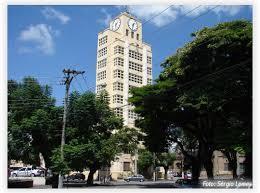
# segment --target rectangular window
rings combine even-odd
[[[130,30],[126,29],[126,36],[128,36],[129,31]]]
[[[98,51],[98,57],[101,57],[107,54],[107,47],[103,48],[102,49]]]
[[[129,57],[137,60],[142,61],[142,54],[132,50],[129,50]]]
[[[103,36],[105,37],[100,38],[98,41],[99,46],[103,45],[107,43],[107,36]]]
[[[152,58],[149,56],[147,56],[147,63],[150,64],[152,63]]]
[[[134,32],[131,32],[131,38],[134,38]]]
[[[245,172],[245,164],[243,163],[239,163],[239,173],[242,174]]]
[[[119,78],[123,79],[124,75],[122,74],[125,73],[121,70],[117,70],[119,69],[113,71],[113,73],[114,77],[113,75],[114,78]]]
[[[123,162],[123,171],[130,171],[131,170],[130,166],[130,162]]]
[[[97,79],[98,81],[106,78],[106,71],[101,71],[103,72],[99,72],[97,75]]]
[[[103,84],[99,85],[97,85],[97,93],[99,93],[103,90],[105,89],[105,85]]]
[[[128,110],[128,115],[129,119],[134,119],[135,121],[138,117],[138,115],[132,110]]]
[[[129,73],[129,81],[131,81],[137,83],[142,84],[142,77],[135,74]]]
[[[139,39],[139,35],[138,33],[136,38],[137,38],[138,41]]]
[[[147,68],[147,73],[148,75],[152,75],[152,68],[148,67]]]
[[[115,112],[116,116],[121,117],[123,117],[123,109],[121,108],[114,108],[114,114]]]
[[[121,95],[113,95],[113,103],[123,104],[123,96]]]
[[[152,84],[152,79],[148,78],[147,79],[147,84],[150,85]]]
[[[113,85],[113,90],[116,91],[123,91],[123,83],[119,82],[114,82]]]
[[[142,72],[142,65],[131,61],[129,61],[129,69],[136,70],[134,71]]]
[[[124,52],[124,48],[121,46],[118,45],[114,47],[114,54],[122,54],[123,56]]]
[[[98,61],[98,69],[105,67],[107,62],[107,61],[106,57],[105,59]]]
[[[114,59],[114,66],[118,66],[116,65],[121,66],[123,67],[124,65],[124,59],[119,57],[118,57]]]
[[[230,171],[229,164],[230,163],[224,163],[224,171]]]
[[[135,88],[137,87],[129,84],[129,92],[130,90],[130,89]]]

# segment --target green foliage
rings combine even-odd
[[[48,85],[41,86],[36,79],[29,77],[25,77],[21,83],[12,80],[8,81],[8,159],[22,160],[22,162],[39,165],[39,153],[41,152],[43,155],[47,166],[50,165],[50,158],[51,150],[57,145],[57,139],[61,139],[55,134],[60,124],[60,110],[58,107],[54,107],[54,100],[51,96],[51,89]]]
[[[138,160],[137,165],[138,163],[138,169],[141,174],[145,175],[147,172],[148,168],[150,168],[153,164],[153,156],[151,152],[147,150],[143,149],[141,149],[140,151],[139,149],[138,156]]]
[[[113,160],[118,152],[119,148],[112,132],[114,130],[120,130],[122,127],[122,119],[115,116],[115,115],[108,105],[108,99],[106,93],[97,97],[95,94],[88,92],[81,94],[74,92],[69,96],[68,119],[66,130],[66,144],[64,147],[64,159],[68,167],[72,170],[81,171],[86,168],[93,168],[91,169],[96,170],[103,166],[109,166],[111,161]],[[53,159],[55,160],[56,155],[53,155]],[[59,168],[59,165],[54,167]],[[54,164],[59,163],[60,162],[55,162]]]
[[[172,163],[176,160],[176,156],[175,153],[165,152],[162,153],[158,155],[157,156],[158,159],[157,164],[158,165],[168,169],[169,167],[170,166],[174,164]]]
[[[252,148],[252,23],[245,21],[233,21],[219,24],[211,28],[205,28],[197,32],[193,33],[194,40],[177,50],[175,54],[167,58],[162,65],[163,69],[155,85],[138,88],[131,90],[133,96],[130,100],[136,107],[135,111],[140,114],[143,118],[137,122],[138,125],[147,136],[145,143],[149,150],[162,152],[163,148],[167,148],[171,142],[177,142],[182,136],[176,135],[175,128],[179,128],[183,130],[183,134],[194,136],[201,146],[198,154],[203,162],[210,168],[209,164],[211,161],[212,152],[216,149],[238,149],[239,147],[246,151],[250,152]],[[159,141],[163,141],[163,143],[156,144]]]

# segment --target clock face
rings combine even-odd
[[[137,22],[133,19],[129,19],[128,24],[129,27],[132,31],[136,31],[138,27],[137,26]]]
[[[116,19],[112,22],[111,30],[112,29],[114,31],[118,30],[120,26],[121,22],[122,21],[118,18]]]

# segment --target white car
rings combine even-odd
[[[21,168],[17,170],[12,171],[11,174],[12,177],[30,176],[34,177],[35,176],[39,176],[41,175],[41,171],[38,169],[33,169],[30,167],[24,167],[22,168]]]

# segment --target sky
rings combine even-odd
[[[47,84],[51,86],[53,90],[53,96],[57,101],[57,105],[61,105],[64,97],[65,89],[60,83],[63,78],[62,70],[65,68],[71,68],[85,71],[84,77],[80,76],[73,80],[70,92],[75,90],[82,92],[89,90],[95,91],[97,34],[108,27],[108,23],[126,8],[123,6],[95,6],[91,5],[87,6],[54,6],[8,5],[8,79],[13,79],[19,81],[25,76],[32,76],[38,79],[41,84]],[[192,40],[191,33],[199,30],[205,27],[211,27],[221,22],[243,19],[252,21],[252,7],[244,5],[217,6],[181,5],[132,5],[128,7],[129,12],[143,22],[143,40],[152,46],[153,62],[153,79],[157,78],[162,69],[160,65],[167,57],[175,53],[177,49],[183,46],[188,42]]]

